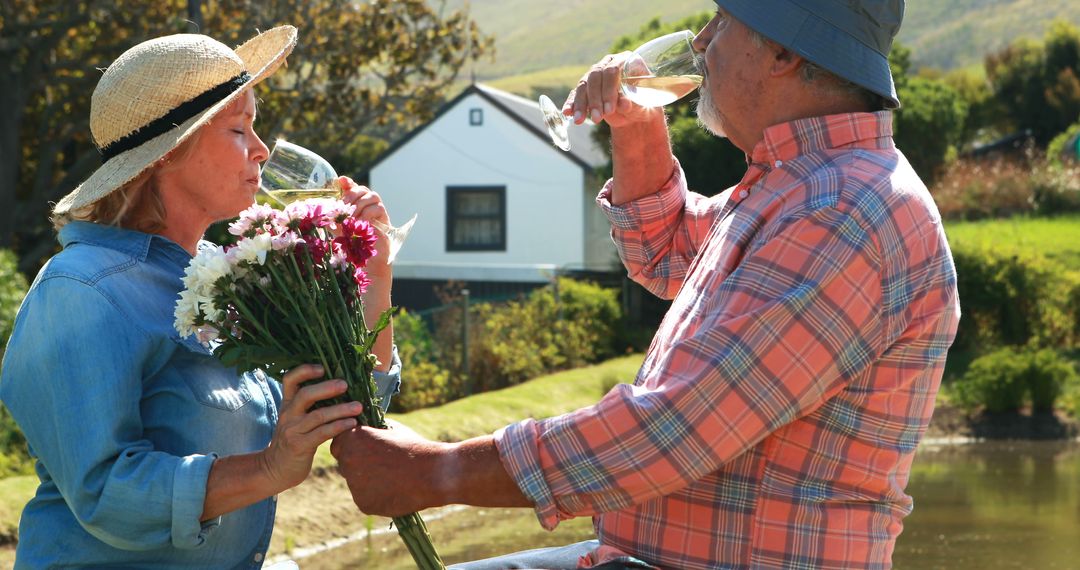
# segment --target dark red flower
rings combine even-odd
[[[340,223],[341,234],[334,241],[344,253],[348,261],[358,268],[364,267],[369,259],[378,253],[375,247],[378,235],[368,222],[350,217]]]

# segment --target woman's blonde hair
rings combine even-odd
[[[51,221],[56,231],[72,221],[83,221],[125,228],[153,234],[161,232],[165,227],[166,211],[160,195],[157,180],[159,174],[175,167],[177,163],[182,163],[196,145],[200,135],[201,129],[194,132],[182,143],[156,163],[119,188],[85,207],[73,209],[63,214],[53,214]]]

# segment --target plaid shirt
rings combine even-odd
[[[889,112],[826,116],[772,126],[748,158],[749,168],[740,184],[710,199],[687,191],[680,167],[660,191],[619,207],[610,204],[610,182],[597,199],[613,224],[612,234],[631,277],[662,298],[675,298],[649,349],[634,386],[620,384],[595,405],[559,417],[510,425],[495,435],[503,465],[534,504],[541,523],[548,530],[570,517],[593,515],[600,542],[661,567],[687,569],[726,568],[886,568],[913,500],[904,493],[915,451],[930,419],[946,356],[959,319],[955,272],[940,217],[929,193],[893,142]]]

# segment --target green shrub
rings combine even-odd
[[[1058,404],[1060,408],[1075,418],[1080,419],[1080,374],[1074,374],[1066,378],[1060,399]],[[1075,364],[1080,361],[1080,351],[1073,350],[1072,353],[1072,362]],[[1074,372],[1076,368],[1074,365]]]
[[[18,261],[15,255],[9,250],[0,250],[0,346],[5,346],[12,331],[15,315],[29,287],[25,278],[18,270],[17,265]]]
[[[1080,211],[1080,164],[1075,163],[1068,165],[1055,165],[1045,162],[1032,169],[1031,175],[1032,203],[1034,212],[1038,215],[1050,216],[1065,213]]]
[[[484,391],[506,387],[563,367],[567,359],[560,352],[559,325],[554,297],[548,292],[542,291],[530,296],[527,300],[510,302],[503,305],[482,304],[477,306],[476,319],[482,323],[482,329],[472,347],[469,374],[471,385],[475,391]]]
[[[965,374],[953,387],[956,403],[969,410],[980,408],[992,413],[1016,411],[1023,407],[1025,391],[1024,379],[1028,366],[1028,358],[1013,348],[1009,347],[992,352],[974,360]]]
[[[1031,401],[1032,408],[1037,412],[1048,412],[1053,410],[1055,404],[1066,388],[1078,382],[1078,375],[1072,363],[1053,350],[1043,349],[1030,354],[1029,366],[1025,378]]]
[[[1073,323],[1072,334],[1073,339],[1080,339],[1080,279],[1073,283],[1068,295],[1066,309]]]
[[[17,258],[12,252],[0,249],[0,359],[13,328],[15,316],[28,288],[27,281],[17,269]],[[24,474],[32,472],[32,462],[29,457],[24,437],[8,411],[0,404],[0,477],[16,474]]]
[[[402,393],[392,403],[394,411],[405,411],[439,404],[474,393],[507,387],[556,370],[581,366],[614,356],[620,348],[617,341],[623,318],[617,290],[601,288],[593,283],[560,278],[556,286],[537,289],[520,299],[501,303],[478,302],[470,306],[467,371],[464,355],[462,309],[452,303],[461,294],[450,290],[444,296],[445,308],[432,316],[432,329],[421,319],[404,311],[395,318],[395,337],[404,368]]]
[[[1080,162],[1080,122],[1077,122],[1064,131],[1059,134],[1048,144],[1047,151],[1047,156],[1050,162],[1057,166],[1063,166],[1072,163]]]
[[[961,308],[961,319],[954,348],[978,354],[1003,345],[1025,345],[1031,342],[1039,346],[1063,348],[1074,345],[1080,328],[1076,320],[1080,312],[1080,277],[1075,273],[1032,252],[1021,255],[984,248],[957,247],[954,251]]]
[[[562,351],[572,367],[613,357],[617,351],[616,341],[619,336],[617,332],[623,317],[617,290],[598,286],[594,283],[564,278],[560,278],[557,282],[562,324],[566,327],[566,332],[562,337]]]
[[[459,387],[460,381],[458,376],[452,375],[450,371],[440,367],[435,343],[423,319],[402,310],[394,317],[394,330],[395,340],[402,363],[403,381],[401,392],[391,400],[391,410],[400,413],[443,404],[461,396]]]
[[[1067,393],[1071,396],[1076,385],[1080,384],[1080,379],[1071,361],[1055,350],[1026,347],[1005,347],[980,357],[975,360],[961,379],[952,386],[952,395],[956,403],[969,410],[982,409],[990,413],[1015,412],[1028,403],[1035,412],[1050,412],[1061,397]]]
[[[944,82],[920,77],[912,77],[903,85],[897,87],[899,97],[905,105],[895,112],[894,128],[896,145],[902,151],[918,174],[925,180],[932,180],[939,174],[939,170],[951,156],[955,157],[958,147],[962,142],[968,110],[967,103],[958,92]]]

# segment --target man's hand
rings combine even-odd
[[[582,78],[563,106],[563,113],[579,124],[588,116],[593,122],[606,121],[611,128],[613,176],[614,180],[611,202],[617,205],[657,192],[671,176],[674,168],[665,114],[662,108],[644,108],[622,95],[621,84],[623,65],[631,57],[631,51],[606,56],[589,70]]]
[[[444,472],[450,450],[449,444],[425,440],[410,429],[398,423],[391,423],[391,428],[386,430],[360,427],[342,434],[335,438],[330,451],[339,462],[339,470],[347,481],[355,504],[364,513],[385,516],[398,516],[449,503],[444,485],[453,474]]]
[[[595,122],[606,121],[613,130],[636,123],[663,120],[664,114],[662,109],[641,107],[622,95],[621,84],[624,63],[631,57],[632,52],[623,52],[619,54],[607,55],[592,67],[581,79],[564,104],[562,113],[573,118],[576,125],[588,118]]]

